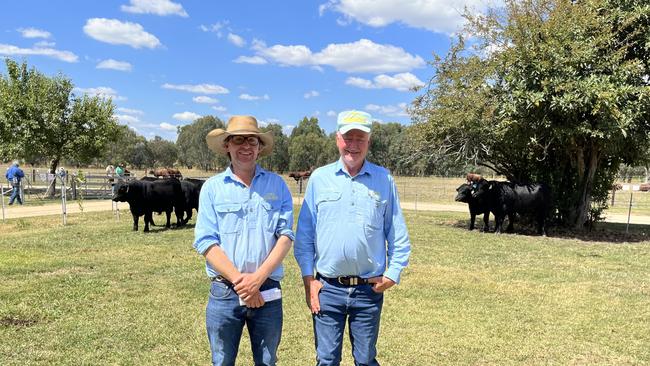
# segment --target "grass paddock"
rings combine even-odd
[[[467,214],[406,211],[406,219],[412,241],[411,264],[404,272],[402,283],[386,292],[377,356],[382,365],[537,365],[541,364],[576,365],[637,365],[650,363],[650,242],[644,240],[642,227],[633,241],[603,242],[599,234],[584,238],[484,234],[466,231]],[[210,355],[203,322],[209,283],[205,275],[203,258],[192,249],[193,228],[131,232],[131,218],[124,214],[119,222],[108,212],[69,215],[67,227],[61,226],[59,216],[38,217],[9,220],[0,226],[0,346],[0,365],[91,364],[209,364]],[[311,319],[307,309],[298,268],[291,254],[284,261],[287,271],[283,284],[284,328],[279,353],[279,365],[315,365]],[[237,365],[252,365],[247,336],[243,336]],[[346,335],[343,365],[353,365]]]

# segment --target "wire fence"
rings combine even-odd
[[[29,205],[37,205],[64,200],[75,200],[110,199],[112,195],[112,186],[117,180],[116,176],[96,173],[83,175],[84,179],[79,181],[77,173],[59,176],[34,169],[23,179],[22,193],[24,197],[24,202]],[[394,177],[402,206],[408,209],[422,210],[451,208],[456,211],[463,211],[467,209],[466,205],[454,201],[457,187],[465,182],[465,177],[449,177],[432,176],[428,177]],[[650,224],[650,192],[644,190],[644,185],[632,182],[619,184],[619,190],[611,190],[606,215],[628,216],[633,220],[638,217],[647,218]],[[297,180],[286,175],[282,175],[293,197],[301,204],[309,178]],[[11,186],[5,183],[1,191],[3,219],[7,197],[11,194]],[[137,175],[133,174],[122,179],[126,180],[137,179]],[[210,178],[205,174],[200,175],[191,178],[206,179]]]

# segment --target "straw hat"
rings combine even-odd
[[[227,124],[226,130],[222,129],[215,129],[209,132],[206,137],[206,141],[209,148],[218,154],[227,155],[227,151],[225,145],[225,141],[229,136],[238,135],[254,135],[258,137],[263,145],[259,153],[259,156],[265,156],[270,154],[273,148],[273,137],[271,132],[264,133],[259,130],[257,120],[251,116],[244,116],[238,115],[230,118]]]

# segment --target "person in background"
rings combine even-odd
[[[367,161],[372,123],[369,113],[351,110],[338,114],[336,142],[341,157],[338,161],[317,169],[311,174],[298,220],[294,254],[302,273],[307,305],[311,309],[315,338],[317,365],[340,365],[345,326],[349,323],[349,331],[355,365],[378,365],[376,345],[378,337],[384,292],[399,282],[402,270],[407,266],[410,253],[410,241],[402,212],[395,182],[388,170]]]
[[[19,166],[19,162],[15,160],[7,171],[5,175],[7,179],[12,187],[12,192],[10,198],[9,205],[13,204],[16,199],[21,206],[23,202],[21,196],[21,182],[24,177],[24,172]]]
[[[273,147],[273,138],[271,132],[261,133],[256,120],[253,116],[234,116],[229,119],[226,130],[216,129],[207,134],[206,140],[209,148],[219,154],[228,156],[231,164],[225,171],[210,178],[203,185],[200,193],[198,217],[196,222],[194,248],[205,257],[207,276],[212,280],[206,310],[206,327],[214,365],[234,365],[244,325],[248,326],[254,365],[275,365],[277,361],[277,350],[280,342],[283,318],[280,282],[284,274],[282,262],[294,241],[292,197],[286,184],[280,176],[262,169],[257,163],[258,157],[270,154]]]

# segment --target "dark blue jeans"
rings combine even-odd
[[[277,359],[277,349],[280,342],[283,318],[282,309],[282,299],[267,302],[262,307],[253,309],[240,305],[238,296],[232,287],[217,281],[213,281],[211,286],[208,303],[206,310],[206,326],[212,354],[212,361],[214,365],[234,366],[244,325],[246,325],[250,336],[254,365],[276,365]],[[263,290],[280,287],[279,282],[268,280],[259,288]]]
[[[22,200],[20,196],[20,184],[14,184],[12,189],[12,193],[10,197],[9,205],[12,205],[15,199],[16,200],[17,198],[18,203],[22,205],[23,204]]]
[[[372,366],[379,365],[376,359],[376,344],[379,332],[381,310],[383,303],[383,294],[373,292],[371,285],[363,285],[348,287],[341,285],[332,284],[321,279],[323,286],[319,295],[320,307],[320,312],[313,317],[317,358],[317,366],[339,365],[341,361],[342,345],[346,321],[349,326],[349,333],[355,365],[367,365]]]

